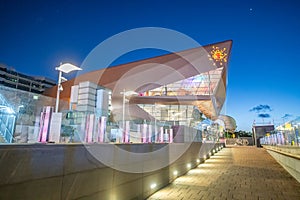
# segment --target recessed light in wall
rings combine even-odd
[[[151,190],[152,189],[156,188],[157,184],[156,183],[152,183],[150,186]]]
[[[174,176],[177,176],[178,175],[178,171],[176,169],[173,173]]]

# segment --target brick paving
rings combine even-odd
[[[262,148],[250,147],[228,147],[230,148],[225,148],[197,167],[191,170],[185,175],[180,177],[175,180],[168,186],[158,191],[148,198],[148,200],[169,200],[174,199],[178,200],[193,199],[215,200],[222,199],[234,199],[241,200],[245,199],[254,200],[259,200],[263,199],[270,200],[295,200],[300,200],[300,183],[298,182],[268,154],[266,150]]]

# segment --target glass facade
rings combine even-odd
[[[296,118],[296,119],[286,123],[277,127],[276,127],[275,131],[268,133],[263,137],[260,140],[261,144],[276,145],[300,145],[300,134],[299,136],[300,128],[300,117]]]
[[[221,78],[223,67],[208,72],[199,74],[200,75],[195,76],[163,86],[150,90],[149,91],[144,93],[143,95],[148,96],[174,96],[195,95],[210,95],[214,93],[217,85]]]
[[[70,111],[68,102],[60,101],[60,109],[62,113],[62,120],[61,131],[59,134],[60,142],[119,142],[123,143],[173,142],[173,138],[177,138],[174,142],[184,142],[193,140],[197,141],[214,142],[218,141],[220,136],[220,129],[199,110],[197,106],[193,105],[145,104],[137,104],[138,107],[145,111],[151,116],[152,120],[138,119],[126,120],[124,121],[120,120],[115,121],[112,113],[103,112],[100,107],[94,109],[94,112]],[[41,114],[45,106],[54,107],[56,99],[33,93],[7,87],[0,85],[0,93],[1,97],[0,108],[0,114],[1,132],[0,142],[5,143],[37,143],[42,125]],[[188,88],[186,84],[189,80],[194,84],[205,84],[203,80],[208,80],[208,73],[198,76],[189,78],[180,82],[181,86]],[[175,137],[176,131],[180,130],[184,132],[188,130],[179,127],[187,127],[191,133],[179,139],[181,136]],[[108,95],[108,102],[106,110],[111,107],[111,95]],[[175,87],[179,82],[167,86],[175,92]],[[206,93],[190,89],[191,92],[199,92],[198,94],[204,95]],[[215,70],[217,73],[216,78],[220,76],[219,70]],[[124,134],[129,136],[124,138]],[[211,76],[210,80],[214,80]]]
[[[2,143],[28,143],[37,142],[37,137],[39,129],[40,117],[43,106],[55,106],[55,98],[47,97],[42,95],[24,91],[4,86],[0,86],[0,124],[1,126],[0,139]],[[68,103],[61,100],[60,107],[63,109],[68,109]]]

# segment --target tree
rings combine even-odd
[[[250,132],[245,131],[241,130],[234,132],[235,135],[239,137],[252,137],[252,133]]]

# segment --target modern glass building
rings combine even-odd
[[[58,131],[55,142],[61,141],[62,137],[71,136],[71,141],[76,142],[174,142],[182,142],[195,138],[199,141],[217,141],[223,136],[222,132],[236,128],[235,122],[232,118],[220,114],[226,97],[228,60],[230,56],[232,41],[222,42],[187,50],[98,70],[84,73],[71,80],[62,83],[63,90],[60,95],[60,111],[62,115],[62,125],[60,130],[51,125],[53,120],[53,113],[57,90],[57,86],[44,90],[55,83],[46,79],[37,79],[8,69],[4,66],[1,66],[0,108],[1,142],[19,142],[23,143],[40,142],[41,131],[47,133],[44,140],[51,142],[51,129]],[[183,127],[188,128],[193,136],[180,135],[176,133]],[[218,120],[224,121],[223,125],[218,124]]]
[[[106,136],[108,141],[114,141],[115,135],[122,134],[115,129],[128,132],[132,137],[126,142],[141,141],[141,136],[134,140],[136,134],[142,135],[144,127],[147,124],[147,134],[152,138],[162,132],[170,137],[170,133],[166,130],[174,130],[179,126],[183,126],[193,128],[200,131],[201,138],[209,138],[215,141],[219,139],[218,135],[211,136],[212,122],[218,119],[226,97],[227,75],[228,61],[231,50],[232,41],[226,41],[201,47],[129,63],[85,73],[71,80],[62,83],[63,90],[60,95],[61,100],[68,101],[72,110],[74,127],[80,132],[82,138],[87,134],[87,124],[91,125],[91,119],[93,122],[93,133],[99,129],[97,125],[101,117],[106,117],[106,120],[109,125],[106,130],[108,132]],[[57,90],[56,86],[45,91],[45,95],[55,98]],[[99,98],[108,102],[101,107],[98,106]],[[107,95],[99,97],[98,93],[105,90]],[[106,110],[106,115],[102,115],[96,111],[99,110]],[[152,142],[158,138],[146,140]],[[90,117],[82,117],[86,115]]]

